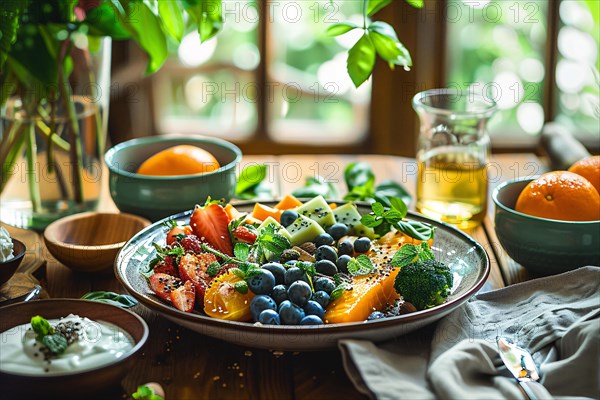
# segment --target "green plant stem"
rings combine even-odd
[[[35,134],[35,126],[32,122],[27,124],[28,129],[26,153],[27,165],[27,172],[26,170],[28,184],[30,193],[30,198],[32,205],[32,211],[35,213],[40,211],[41,207],[41,200],[39,186],[39,182],[37,182],[36,170],[37,156],[37,148]]]
[[[77,117],[75,107],[71,96],[72,92],[69,82],[64,73],[64,64],[66,56],[69,52],[70,46],[70,40],[68,39],[61,44],[60,56],[58,61],[60,94],[62,98],[68,117],[67,125],[70,147],[70,161],[71,161],[74,201],[78,204],[83,203],[82,170],[83,163],[82,152],[81,139]]]
[[[2,178],[0,184],[0,193],[2,192],[9,179],[13,173],[12,169],[14,165],[15,161],[19,154],[25,139],[25,125],[20,123],[16,126],[13,126],[12,130],[14,130],[14,139],[6,149],[6,153],[0,156],[0,160],[2,163]]]
[[[363,0],[363,28],[366,32],[367,30],[367,22],[368,4],[368,0]]]
[[[70,144],[62,138],[45,123],[41,120],[37,120],[36,125],[40,133],[41,133],[45,136],[61,149],[65,151],[70,151]]]

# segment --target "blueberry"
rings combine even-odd
[[[310,316],[306,316],[300,320],[300,325],[322,325],[323,323],[323,321],[318,317],[314,315],[308,315]]]
[[[354,242],[354,250],[358,253],[365,253],[369,251],[371,247],[371,240],[367,237],[358,237]]]
[[[306,272],[299,268],[294,266],[286,270],[285,277],[285,283],[286,285],[290,285],[296,281],[300,280],[305,282],[308,283],[309,279],[306,273]]]
[[[323,233],[321,234],[320,234],[313,240],[314,244],[318,247],[325,245],[331,245],[334,241],[333,237],[329,234],[327,233]]]
[[[288,291],[288,296],[291,302],[301,307],[303,307],[307,303],[310,298],[312,294],[312,290],[308,283],[301,281],[296,281],[289,286]]]
[[[311,300],[316,302],[320,304],[323,309],[326,309],[329,304],[330,300],[330,297],[328,293],[324,291],[320,290],[321,291],[317,291],[311,296]]]
[[[314,315],[318,316],[321,320],[324,318],[324,310],[322,306],[317,302],[312,300],[309,300],[307,304],[304,306],[304,310],[306,315]]]
[[[259,316],[258,321],[259,322],[266,325],[280,325],[281,323],[280,317],[276,310],[267,309],[263,311],[262,311]]]
[[[379,311],[374,311],[369,315],[367,319],[368,321],[373,320],[381,319],[386,317],[385,314]]]
[[[346,254],[342,254],[338,259],[336,263],[339,272],[346,273],[348,273],[347,265],[349,261],[352,257]]]
[[[320,260],[315,263],[315,265],[316,271],[321,274],[331,276],[335,275],[338,271],[338,270],[335,263],[329,260]]]
[[[276,302],[271,297],[264,295],[258,295],[253,298],[250,304],[250,310],[252,314],[254,321],[258,321],[258,318],[262,311],[269,309],[272,310],[276,310],[277,306]]]
[[[336,250],[331,246],[327,245],[323,245],[319,247],[318,247],[315,254],[315,258],[317,261],[322,260],[328,260],[335,263],[338,257]]]
[[[320,291],[322,291],[328,294],[332,294],[331,293],[335,288],[335,284],[333,280],[329,278],[325,277],[319,277],[315,279],[313,283],[315,292]]]
[[[336,223],[329,227],[328,232],[334,239],[334,240],[338,240],[342,237],[348,234],[349,230],[348,226],[346,224],[342,223]]]
[[[299,218],[299,214],[296,211],[292,210],[286,210],[281,214],[280,218],[280,222],[283,227],[287,227],[291,225],[295,220]]]
[[[284,265],[287,266],[283,268],[288,268],[288,266],[293,266],[299,261],[297,260],[288,260],[290,261],[286,261]]]
[[[287,286],[280,284],[281,285],[276,285],[273,290],[271,296],[275,301],[279,306],[283,301],[290,299],[289,298],[287,292]]]
[[[344,240],[338,244],[338,254],[341,255],[347,255],[352,256],[354,252],[354,248],[352,242],[348,241],[349,240]]]
[[[303,309],[294,304],[288,300],[285,300],[279,307],[279,312],[280,320],[283,325],[298,325],[303,318],[305,317],[305,313]]]
[[[247,281],[249,289],[255,294],[270,294],[275,286],[275,278],[273,274],[269,271],[261,268],[257,275],[251,278]]]
[[[282,264],[275,262],[271,262],[264,264],[260,267],[271,272],[273,275],[275,279],[275,283],[276,285],[283,284],[285,280],[285,273],[286,271]]]

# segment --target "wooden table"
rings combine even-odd
[[[168,400],[217,398],[288,399],[301,399],[362,398],[345,375],[339,352],[335,350],[309,353],[282,353],[237,346],[193,332],[167,321],[139,304],[133,309],[147,321],[151,330],[149,341],[137,365],[122,382],[122,388],[113,388],[107,398],[125,398],[136,390],[137,385],[151,381],[159,382],[165,387]],[[302,185],[307,176],[318,174],[335,183],[342,195],[345,190],[342,171],[349,162],[358,160],[370,163],[378,180],[391,179],[401,183],[414,195],[416,176],[416,165],[413,160],[388,156],[295,155],[291,156],[246,156],[241,167],[253,163],[267,163],[272,168],[268,179],[274,199]],[[49,296],[77,298],[90,291],[109,290],[124,293],[113,275],[88,275],[75,273],[54,259],[44,246],[41,236],[35,232],[10,228],[11,234],[28,245],[28,261],[45,259],[47,263],[44,286]],[[494,234],[493,221],[493,205],[490,201],[487,216],[483,225],[467,232],[484,246],[490,256],[492,268],[489,278],[482,290],[487,291],[528,279],[526,271],[506,255]],[[537,157],[525,154],[495,155],[490,168],[490,191],[501,182],[520,176],[530,176],[543,172],[543,165]],[[100,206],[101,210],[117,210],[105,186]]]

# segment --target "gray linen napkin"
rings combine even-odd
[[[497,354],[496,336],[506,336],[532,352],[535,361],[541,368],[542,383],[555,398],[600,398],[600,267],[585,267],[562,274],[533,280],[475,296],[463,306],[432,326],[378,345],[364,340],[341,340],[339,344],[346,371],[358,390],[373,398],[384,399],[517,399],[525,397]]]

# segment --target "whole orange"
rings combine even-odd
[[[582,176],[592,183],[592,184],[600,194],[600,156],[591,156],[580,160],[572,165],[568,170],[569,171],[577,174]]]
[[[211,172],[216,170],[221,166],[212,154],[205,150],[196,146],[188,145],[178,145],[173,147],[163,150],[144,161],[137,171],[137,174],[155,176],[172,176],[197,174]]]
[[[577,174],[566,171],[553,171],[543,175],[528,184],[522,191],[517,200],[515,210],[530,215],[543,218],[572,221],[591,221],[600,220],[600,195],[588,180]]]

